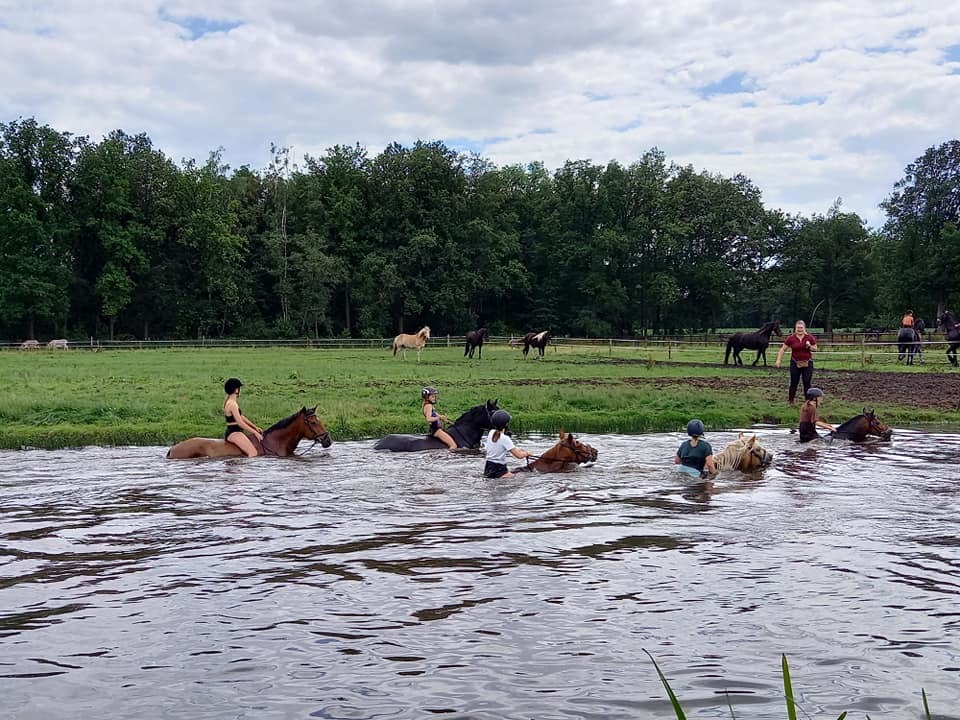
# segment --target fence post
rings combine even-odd
[[[611,337],[609,340],[609,356],[612,357],[613,345],[613,340]]]
[[[863,370],[865,363],[865,336],[861,334],[860,343],[861,347],[860,348],[861,352],[860,353],[860,366]]]
[[[668,337],[667,341],[668,351],[668,359],[669,361],[672,357],[672,342]]]
[[[447,346],[448,348],[451,347],[451,337],[448,333],[447,338]]]

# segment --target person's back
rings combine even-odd
[[[800,407],[799,432],[799,442],[807,442],[816,439],[820,437],[816,429],[818,417],[818,408],[816,400],[807,399]]]
[[[903,316],[901,323],[901,327],[905,327],[914,328],[914,316],[912,312],[909,312]]]

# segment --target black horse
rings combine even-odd
[[[537,348],[539,354],[539,358],[543,359],[545,348],[551,338],[551,331],[543,331],[538,333],[527,333],[523,339],[523,356],[526,358],[531,347]]]
[[[739,353],[744,349],[752,349],[757,350],[757,356],[752,365],[756,366],[762,356],[765,367],[767,363],[765,352],[770,342],[771,334],[781,335],[780,325],[778,321],[770,321],[763,324],[758,331],[750,333],[736,333],[729,338],[727,342],[724,364],[728,364],[732,350],[735,365],[744,365]]]
[[[915,353],[919,350],[920,342],[920,337],[914,327],[901,327],[898,333],[897,341],[898,347],[898,362],[903,361],[906,356],[906,365],[912,365],[914,360]]]
[[[489,400],[484,404],[478,405],[463,413],[446,431],[456,441],[458,448],[478,448],[485,429],[492,429],[490,415],[499,408],[496,400]],[[446,444],[437,438],[429,435],[412,435],[394,434],[382,438],[374,445],[374,449],[401,452],[446,449]]]
[[[883,440],[889,440],[892,435],[892,429],[877,418],[873,410],[864,408],[862,414],[858,415],[842,424],[829,434],[831,438],[849,440],[855,442],[864,442],[868,436],[875,436]]]
[[[484,341],[489,339],[489,330],[485,326],[474,331],[467,331],[465,338],[466,342],[465,347],[464,356],[472,359],[476,349],[478,359],[482,359],[482,346]]]
[[[944,328],[945,338],[949,344],[946,353],[948,360],[953,367],[958,367],[958,363],[957,352],[960,347],[960,325],[954,315],[951,311],[945,311],[938,319],[938,326]]]

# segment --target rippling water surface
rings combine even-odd
[[[583,436],[601,452],[598,464],[567,475],[522,475],[513,480],[485,481],[480,457],[374,452],[370,442],[346,442],[290,460],[167,461],[162,447],[0,452],[0,693],[6,717],[27,718],[639,718],[673,716],[646,650],[654,656],[692,717],[744,718],[785,718],[779,653],[787,653],[799,702],[811,716],[921,717],[923,687],[936,715],[955,718],[960,701],[960,435],[897,431],[891,443],[802,447],[783,429],[759,429],[760,441],[777,455],[775,467],[756,478],[726,472],[709,488],[670,469],[680,435]],[[547,436],[521,443],[535,452],[553,445]],[[714,433],[708,438],[720,450],[735,434]]]

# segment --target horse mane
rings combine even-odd
[[[280,420],[265,430],[263,434],[265,435],[270,432],[280,430],[287,427],[292,424],[295,419],[302,414],[309,414],[304,406],[303,408],[286,418]]]
[[[419,330],[416,334],[419,338],[419,336],[429,337],[430,330],[429,326],[425,326]]]

